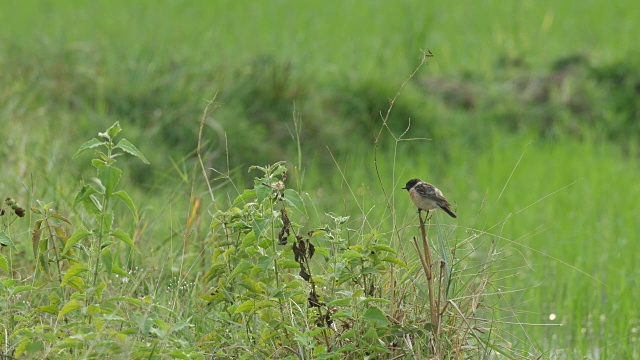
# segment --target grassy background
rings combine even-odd
[[[514,277],[496,281],[496,290],[522,290],[507,294],[510,305],[522,312],[499,311],[496,318],[511,322],[564,324],[560,327],[525,326],[528,336],[553,357],[637,358],[640,317],[634,299],[640,298],[636,204],[640,194],[637,152],[640,77],[636,36],[640,31],[640,5],[621,0],[612,2],[550,1],[425,3],[418,1],[384,2],[273,1],[268,3],[227,1],[99,2],[79,6],[74,2],[13,2],[0,13],[0,152],[3,174],[0,193],[29,203],[41,198],[66,211],[79,178],[91,176],[85,159],[69,160],[80,144],[118,119],[126,134],[152,162],[151,169],[130,164],[131,194],[144,204],[148,238],[152,261],[167,252],[181,256],[181,243],[172,237],[184,228],[191,188],[204,189],[193,159],[200,114],[213,95],[224,106],[214,114],[205,133],[212,167],[231,170],[232,177],[242,183],[249,165],[288,159],[291,167],[299,162],[292,134],[294,112],[300,113],[303,184],[321,214],[327,211],[356,214],[362,211],[375,218],[385,213],[373,165],[373,136],[380,125],[379,114],[419,61],[420,49],[431,49],[435,55],[403,91],[390,116],[390,127],[398,136],[411,118],[409,137],[426,137],[432,141],[401,142],[395,154],[390,136],[384,135],[379,159],[385,185],[396,190],[410,177],[421,176],[437,184],[457,206],[460,217],[452,237],[463,238],[471,231],[490,231],[499,237]],[[233,188],[223,181],[214,182],[219,200],[235,196]],[[397,208],[406,210],[405,223],[412,221],[413,210],[404,196],[395,198]],[[514,325],[514,345],[525,335]],[[222,134],[226,134],[229,162],[225,153]]]

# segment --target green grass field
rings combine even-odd
[[[258,348],[259,341],[243,343],[232,331],[222,335],[216,325],[230,320],[200,297],[216,286],[201,279],[215,257],[220,228],[209,229],[217,210],[225,210],[259,174],[248,167],[287,160],[288,187],[301,193],[310,217],[291,217],[300,232],[332,222],[325,213],[351,216],[343,231],[366,243],[369,236],[390,245],[408,265],[419,263],[409,239],[417,234],[415,211],[402,187],[409,178],[422,177],[440,187],[457,210],[458,220],[440,215],[448,247],[462,242],[469,255],[458,264],[461,274],[471,271],[495,239],[495,259],[487,288],[486,311],[517,358],[588,359],[640,359],[640,314],[634,300],[640,298],[637,204],[640,194],[638,159],[640,64],[637,60],[640,6],[632,1],[551,1],[427,3],[409,0],[397,2],[245,2],[227,1],[97,2],[93,3],[24,1],[8,4],[0,14],[0,157],[4,177],[0,182],[0,196],[13,198],[27,210],[47,202],[75,226],[91,228],[91,216],[72,206],[81,181],[90,182],[95,173],[88,152],[72,160],[79,146],[119,120],[124,134],[150,160],[150,166],[123,156],[117,160],[123,171],[121,183],[136,204],[141,218],[133,222],[126,206],[114,205],[114,222],[135,240],[139,253],[114,246],[113,262],[135,275],[125,281],[104,272],[108,293],[140,302],[131,318],[139,332],[114,334],[114,341],[131,345],[121,354],[108,345],[86,345],[113,335],[89,331],[95,320],[63,320],[62,316],[39,320],[33,308],[51,303],[56,281],[46,280],[33,256],[32,231],[39,217],[30,210],[25,219],[0,219],[0,228],[16,247],[0,249],[10,271],[1,270],[0,354],[13,356],[18,348],[24,358],[88,356],[92,353],[152,358],[215,356]],[[205,165],[213,168],[210,193],[196,155],[198,129],[205,106],[213,99],[220,107],[206,119],[203,148]],[[405,86],[392,109],[378,147],[376,173],[373,144],[391,100],[420,62],[422,49],[434,53]],[[398,286],[413,284],[409,302],[426,304],[421,274],[398,268]],[[296,358],[290,353],[253,353],[251,358]],[[86,306],[94,297],[95,287],[76,299]],[[432,243],[437,237],[436,226],[428,227]],[[69,333],[85,334],[84,338],[65,339]],[[394,142],[410,123],[404,141]],[[191,214],[201,198],[200,216]],[[93,308],[79,306],[84,317]],[[379,279],[383,285],[390,275],[386,271]],[[177,330],[163,333],[167,322]]]

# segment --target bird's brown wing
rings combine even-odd
[[[419,195],[437,202],[444,202],[448,204],[447,201],[441,191],[434,186],[428,183],[422,183],[424,184],[419,184],[415,186],[415,188]]]
[[[438,195],[436,194],[440,191],[432,185],[427,183],[420,183],[422,184],[417,184],[415,187],[416,192],[423,197],[432,199]]]
[[[439,208],[440,208],[452,217],[457,219],[457,217],[453,212],[450,205],[446,199],[441,191],[432,185],[428,183],[424,183],[416,185],[416,191],[421,195],[435,201]]]

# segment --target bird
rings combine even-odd
[[[439,209],[444,211],[453,218],[457,218],[456,214],[451,210],[451,206],[440,190],[431,184],[423,181],[417,177],[408,181],[403,189],[407,190],[413,203],[418,207],[418,212],[423,210],[427,211],[427,217],[430,210]]]

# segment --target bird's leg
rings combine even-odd
[[[426,221],[430,221],[431,217],[432,219],[433,214],[432,213],[430,217],[429,214],[429,210],[427,210],[426,219]]]

